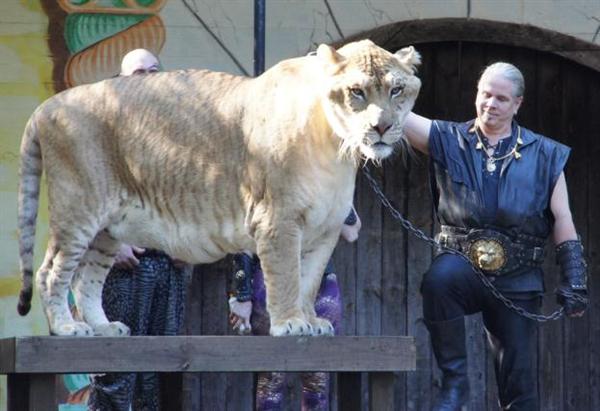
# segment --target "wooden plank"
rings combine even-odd
[[[183,373],[161,373],[159,374],[161,401],[161,409],[172,411],[182,411],[187,409],[183,407]]]
[[[362,220],[362,229],[357,243],[356,278],[356,335],[381,335],[382,309],[382,207],[363,175],[358,173],[356,191],[357,199],[357,208]],[[371,174],[381,188],[383,179],[381,169],[370,164]],[[368,407],[368,387],[367,383],[361,383],[361,390],[362,394],[361,403],[363,408]],[[360,381],[366,381],[366,376],[362,375]]]
[[[407,375],[406,402],[406,410],[430,410],[433,396],[432,371],[433,364],[429,335],[422,320],[422,297],[420,293],[421,279],[431,263],[431,248],[421,240],[410,233],[407,237],[406,281],[407,303],[406,308],[407,334],[414,336],[417,342],[417,372]],[[433,220],[430,191],[428,183],[428,159],[420,154],[410,160],[408,180],[407,209],[406,217],[418,228],[431,235],[433,230]],[[438,118],[439,114],[437,105],[434,96],[438,87],[443,87],[444,79],[435,75],[439,50],[448,47],[448,44],[419,47],[423,58],[423,65],[419,73],[422,80],[422,89],[414,111],[430,118]]]
[[[225,408],[228,411],[237,411],[235,410],[243,411],[253,407],[255,394],[254,385],[254,373],[228,373],[226,392],[227,402]]]
[[[357,335],[381,335],[382,271],[381,259],[382,235],[382,207],[365,178],[359,173],[357,181],[357,205],[362,221],[362,229],[358,240],[357,257]],[[370,165],[371,173],[380,186],[382,186],[382,170]]]
[[[16,337],[0,340],[0,344],[16,344],[16,358],[14,370],[1,369],[0,373],[70,373],[93,372],[224,372],[275,371],[401,371],[414,370],[416,366],[415,346],[413,337],[399,336],[376,336],[372,337],[350,336],[328,337],[280,337],[256,336],[248,337],[226,336],[153,336],[76,338],[72,337],[47,337]]]
[[[52,374],[30,374],[29,408],[29,411],[54,411],[57,409],[56,392],[56,377]]]
[[[563,117],[566,127],[568,144],[575,148],[572,152],[567,171],[567,182],[570,193],[578,193],[571,197],[571,209],[576,227],[586,249],[589,228],[587,219],[588,205],[586,197],[587,183],[589,166],[588,145],[591,136],[597,134],[598,130],[590,130],[588,121],[591,117],[599,115],[589,111],[589,106],[581,103],[588,101],[590,90],[588,84],[598,73],[593,74],[582,67],[570,65],[565,71],[563,101],[564,106]],[[588,325],[589,316],[577,319],[569,319],[565,321],[564,370],[565,379],[564,392],[564,402],[567,409],[580,410],[587,409],[590,400],[589,383],[589,368]]]
[[[194,267],[194,273],[189,284],[187,289],[185,323],[183,335],[202,335],[202,307],[203,281],[202,272],[206,267],[198,265]],[[182,396],[185,409],[196,410],[201,408],[202,378],[202,373],[186,373],[183,377],[183,391]]]
[[[342,296],[342,327],[340,335],[356,335],[356,306],[356,296],[357,292],[356,285],[356,273],[357,243],[349,244],[341,240],[338,244],[334,253],[334,263],[340,289]],[[338,375],[337,386],[338,409],[342,410],[347,409],[350,404],[360,403],[361,394],[360,387],[360,374],[352,373],[342,373]],[[361,219],[360,210],[356,210]]]
[[[4,340],[0,340],[3,343],[0,343],[0,373],[7,373],[14,372],[15,368],[15,339],[6,339]]]
[[[468,374],[471,389],[469,407],[474,410],[482,410],[486,408],[488,387],[487,386],[487,342],[483,326],[481,314],[477,314],[465,317],[465,334],[468,357]],[[454,102],[456,112],[455,119],[461,121],[469,120],[476,117],[475,102],[477,91],[477,84],[480,76],[486,65],[486,49],[480,44],[462,42],[460,46],[459,77],[459,92],[458,97]]]
[[[538,111],[538,98],[543,98],[537,90],[538,85],[537,78],[537,52],[528,49],[512,48],[510,62],[516,66],[523,74],[525,81],[525,90],[523,102],[516,117],[517,121],[524,126],[537,132],[539,129],[539,124],[541,120],[537,115]],[[542,107],[544,101],[542,100]]]
[[[564,384],[563,367],[563,321],[553,321],[542,325],[539,330],[538,347],[538,382],[540,397],[540,406],[542,410],[557,411],[562,410],[564,405],[562,396]],[[562,98],[563,88],[561,73],[561,59],[554,56],[540,54],[538,58],[537,73],[537,99],[536,112],[538,131],[543,134],[560,141],[565,139],[562,128],[563,108]],[[550,243],[546,249],[548,253],[542,268],[545,274],[546,293],[543,300],[542,311],[548,314],[559,308],[556,304],[554,293],[558,280],[558,269],[555,263],[554,246]]]
[[[382,305],[381,334],[386,335],[407,335],[407,312],[406,308],[407,298],[407,272],[406,261],[407,233],[399,221],[395,220],[389,209],[383,209],[382,256]],[[408,162],[399,157],[384,163],[384,184],[382,188],[387,197],[403,215],[406,215],[408,184]],[[394,380],[393,395],[396,399],[398,407],[405,408],[406,396],[406,373],[396,374]]]
[[[339,411],[351,410],[349,411],[361,410],[362,406],[361,375],[360,373],[353,373],[343,372],[338,374],[338,395]]]
[[[600,270],[600,253],[596,250],[600,250],[600,228],[598,224],[600,220],[600,174],[600,161],[589,161],[590,171],[587,179],[588,193],[588,214],[587,223],[590,228],[588,235],[587,250],[589,285],[589,307],[585,315],[588,317],[589,329],[589,338],[588,342],[589,354],[589,376],[590,398],[589,409],[596,410],[600,409],[600,285],[597,279],[597,274]],[[600,79],[597,74],[588,77],[589,99],[586,103],[590,113],[596,113],[590,116],[587,123],[590,130],[595,130],[593,138],[591,133],[587,154],[590,159],[600,159],[600,139],[595,135],[600,128]]]
[[[203,267],[202,278],[203,284],[202,307],[202,335],[226,335],[228,332],[228,319],[226,291],[227,287],[226,283],[227,275],[230,274],[233,268],[231,259],[227,258],[213,264],[207,265]],[[226,388],[228,379],[228,375],[221,373],[202,373],[202,409],[217,409],[224,408],[224,404],[227,404]]]
[[[357,292],[356,285],[356,270],[357,248],[357,242],[350,244],[341,240],[336,247],[333,257],[334,261],[334,266],[342,296],[342,304],[343,308],[342,315],[341,334],[352,335],[356,335],[356,296]],[[362,218],[360,209],[357,209],[358,216]],[[358,236],[362,235],[361,231]]]
[[[385,411],[393,411],[396,404],[394,393],[394,373],[369,373],[370,392],[369,395],[370,410]]]

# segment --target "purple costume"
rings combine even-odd
[[[258,258],[252,258],[244,254],[237,254],[235,258],[236,271],[242,269],[251,273],[252,283],[252,307],[251,322],[253,335],[268,335],[270,326],[269,316],[266,309],[266,292],[263,275]],[[342,308],[340,291],[338,286],[337,279],[330,262],[325,270],[315,304],[315,310],[318,317],[327,319],[332,323],[336,335],[340,333]],[[301,374],[302,386],[302,410],[329,410],[329,374],[324,372],[307,372]],[[285,381],[285,373],[279,372],[264,372],[258,374],[256,398],[256,409],[263,411],[281,410],[282,406]]]

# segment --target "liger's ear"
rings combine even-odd
[[[421,64],[421,55],[415,50],[413,46],[409,46],[396,51],[395,55],[401,63],[405,65],[414,73],[416,72],[417,66]]]
[[[318,58],[320,58],[323,62],[331,64],[339,64],[346,59],[340,54],[331,46],[325,44],[321,44],[317,49],[316,53]]]

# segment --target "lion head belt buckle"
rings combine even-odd
[[[502,243],[496,239],[488,238],[482,238],[471,242],[468,252],[468,257],[475,266],[484,271],[495,272],[503,268],[507,261],[507,253]]]

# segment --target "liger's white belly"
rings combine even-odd
[[[108,228],[112,236],[125,243],[142,247],[162,250],[172,257],[194,264],[209,263],[219,260],[229,253],[235,253],[244,250],[255,252],[255,246],[254,242],[245,229],[243,215],[236,216],[224,219],[221,214],[218,224],[216,218],[208,212],[195,215],[193,219],[188,217],[173,218],[166,216],[160,217],[158,211],[147,205],[143,208],[133,205],[123,207]]]

